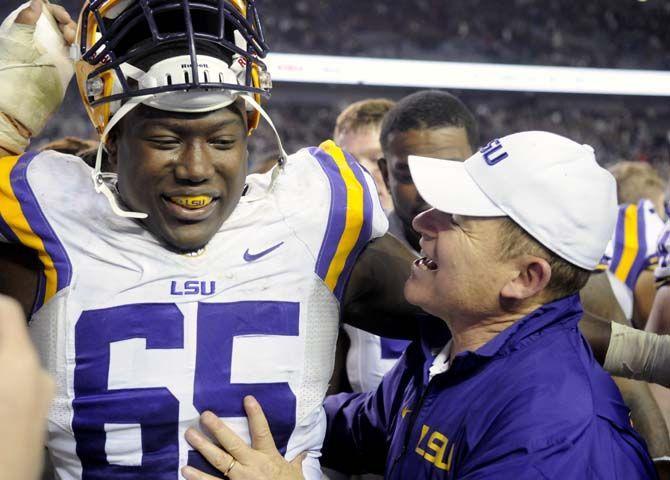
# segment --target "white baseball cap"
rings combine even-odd
[[[528,131],[514,134],[494,140],[464,162],[413,156],[409,156],[409,164],[412,177],[419,192],[428,203],[438,210],[454,214],[487,217],[508,216],[544,246],[569,262],[585,269],[592,270],[597,266],[615,229],[617,214],[616,182],[611,174],[596,163],[593,147],[582,145],[559,135],[540,131]]]

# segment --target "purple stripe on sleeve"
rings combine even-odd
[[[619,210],[617,220],[614,238],[614,247],[611,264],[609,268],[612,273],[614,273],[618,267],[622,257],[625,238],[625,214],[627,206],[626,204],[619,206]]]
[[[356,261],[362,251],[371,239],[372,231],[372,200],[369,187],[359,163],[349,154],[345,152],[345,156],[357,180],[361,185],[363,189],[363,223],[356,243],[353,249],[348,256],[343,270],[338,280],[334,293],[339,300],[342,300],[346,286]]]
[[[639,202],[637,207],[638,211],[637,219],[638,249],[633,265],[626,279],[626,284],[629,288],[634,289],[636,283],[642,270],[643,270],[645,266],[647,247],[646,228],[644,200]]]
[[[344,232],[346,220],[347,194],[346,186],[335,160],[328,154],[320,148],[313,147],[308,150],[311,155],[316,158],[327,177],[329,181],[331,189],[331,195],[330,210],[325,234],[317,260],[315,271],[320,278],[325,280],[330,265],[334,257],[341,238]]]
[[[52,260],[57,272],[57,291],[61,290],[71,283],[72,269],[70,260],[63,246],[48,222],[29,184],[27,177],[28,168],[32,160],[38,155],[37,151],[23,154],[10,173],[10,182],[14,193],[20,204],[27,221],[33,231],[42,241],[48,254]]]

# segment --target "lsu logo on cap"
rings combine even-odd
[[[493,166],[505,159],[510,155],[504,151],[499,139],[495,139],[490,142],[484,147],[480,149],[480,153],[482,154],[484,159],[488,165]]]

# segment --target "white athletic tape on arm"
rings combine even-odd
[[[29,143],[29,139],[23,136],[12,122],[4,115],[0,114],[0,157],[4,156],[2,150],[3,150],[11,154],[20,154],[25,151]]]
[[[67,54],[67,47],[54,20],[45,8],[36,26],[14,24],[14,17],[25,5],[11,13],[0,27],[0,84],[3,88],[0,92],[0,111],[17,120],[27,128],[33,136],[42,130],[49,116],[56,111],[62,102],[68,84],[73,74],[73,65]]]
[[[642,331],[616,323],[611,323],[612,330],[610,342],[605,361],[603,366],[611,375],[641,380],[662,385],[670,388],[670,335],[659,335]]]

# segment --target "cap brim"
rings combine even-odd
[[[463,162],[410,155],[408,159],[411,175],[417,189],[426,202],[436,209],[447,213],[471,216],[491,217],[506,216],[504,212],[490,200],[469,175]]]

